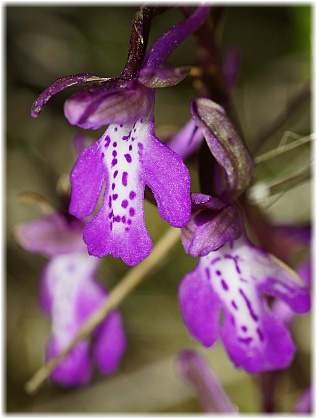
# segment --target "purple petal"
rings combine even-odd
[[[170,87],[178,84],[186,78],[189,72],[190,67],[186,66],[178,67],[174,68],[174,67],[168,64],[163,64],[158,68],[148,67],[144,67],[138,74],[137,80],[144,86],[151,88],[157,88]]]
[[[241,367],[250,373],[257,374],[266,371],[287,368],[292,361],[296,349],[294,344],[286,327],[266,310],[256,311],[261,320],[258,324],[257,328],[255,323],[251,331],[250,322],[243,324],[238,317],[239,313],[234,317],[225,308],[224,313],[224,322],[221,331],[221,337],[225,347],[229,355],[236,367]],[[234,324],[232,318],[240,323]],[[247,326],[248,330],[244,333],[243,332]],[[251,303],[255,306],[254,299]]]
[[[152,109],[154,101],[153,92],[143,87],[135,82],[124,82],[128,85],[117,87],[109,87],[107,83],[99,84],[95,84],[79,91],[66,100],[64,107],[64,113],[69,123],[87,129],[97,129],[103,126],[114,123],[129,124],[134,122],[139,119],[144,115],[148,115]]]
[[[17,226],[14,231],[15,237],[20,246],[29,252],[46,254],[52,256],[63,254],[84,249],[84,244],[82,240],[82,234],[83,224],[79,221],[74,219],[73,222],[69,223],[64,216],[56,212],[54,213],[36,220]]]
[[[204,135],[211,152],[219,164],[225,171],[227,179],[227,185],[226,189],[228,194],[228,199],[232,199],[238,196],[248,185],[252,178],[254,170],[254,163],[251,155],[228,118],[223,108],[209,99],[203,98],[197,98],[192,101],[191,108],[193,118],[197,125],[202,131]]]
[[[178,355],[177,362],[177,369],[181,376],[188,380],[193,387],[202,407],[204,412],[215,413],[237,413],[237,410],[229,399],[227,395],[214,375],[203,357],[193,350],[184,350]]]
[[[190,334],[204,345],[208,347],[214,344],[219,335],[219,318],[220,300],[210,285],[209,278],[209,267],[204,265],[200,262],[197,267],[185,276],[181,282],[179,288],[179,300],[182,316]]]
[[[46,358],[49,359],[56,356],[68,345],[90,313],[97,308],[105,294],[95,285],[94,278],[99,260],[89,257],[84,251],[67,255],[63,255],[52,258],[43,272],[42,283],[45,287],[45,301],[42,301],[49,312],[52,320],[52,336],[48,344],[46,351]],[[60,384],[71,386],[81,385],[87,383],[91,377],[92,367],[89,355],[89,346],[87,342],[80,342],[74,349],[61,363],[53,372],[51,376],[52,380]],[[85,309],[88,305],[90,310]],[[84,294],[84,299],[80,297]]]
[[[191,207],[190,196],[190,176],[187,168],[180,157],[168,147],[163,144],[155,137],[154,132],[153,123],[149,125],[148,140],[148,144],[146,145],[143,164],[146,178],[146,184],[151,188],[157,203],[159,213],[161,217],[169,222],[173,227],[181,227],[189,220]]]
[[[243,231],[243,220],[239,208],[234,204],[225,204],[216,198],[209,197],[208,201],[204,204],[197,205],[195,210],[195,202],[190,221],[182,228],[182,241],[185,251],[194,257],[205,256],[211,252],[218,249],[228,242],[239,238]]]
[[[71,200],[69,210],[70,213],[78,218],[82,218],[91,214],[96,206],[104,183],[108,178],[108,174],[102,160],[102,150],[101,150],[106,133],[105,133],[98,142],[94,143],[82,152],[72,170],[70,177],[70,181],[72,185],[71,196]]]
[[[169,140],[167,144],[169,148],[175,152],[184,160],[197,150],[200,145],[204,139],[203,135],[200,129],[198,129],[194,121],[190,119],[181,130]]]
[[[74,75],[66,76],[61,78],[57,80],[41,93],[35,101],[32,106],[31,111],[31,115],[34,119],[38,117],[42,109],[52,96],[69,87],[74,85],[90,83],[92,82],[109,80],[111,79],[105,79],[93,74],[76,74]]]
[[[252,252],[254,256],[254,263],[261,267],[258,276],[259,283],[258,288],[261,292],[283,300],[289,305],[294,312],[299,313],[305,313],[309,311],[311,302],[309,290],[297,274],[281,261],[271,255],[262,252],[255,248]],[[256,251],[258,251],[258,255],[256,255]]]
[[[105,375],[113,374],[117,369],[125,352],[127,345],[120,314],[116,311],[111,313],[95,332],[95,337],[94,356],[100,370]]]
[[[209,6],[202,6],[197,8],[189,18],[176,25],[163,35],[154,43],[145,56],[142,67],[159,67],[177,47],[183,41],[203,24],[209,14],[210,8]]]
[[[74,137],[73,142],[73,148],[75,152],[76,156],[78,156],[88,148],[93,142],[95,141],[86,135],[80,134],[78,134]]]
[[[51,380],[57,384],[72,387],[85,385],[90,381],[93,370],[89,352],[89,346],[87,342],[80,342],[70,353],[53,371],[50,376]],[[63,348],[59,346],[56,340],[53,337],[49,342],[46,348],[45,355],[47,361],[57,356]]]
[[[312,386],[309,386],[301,395],[299,399],[296,404],[293,412],[296,413],[302,414],[306,413],[310,413],[312,412],[313,400],[313,391]]]
[[[87,169],[87,176],[94,168],[98,168],[98,178],[102,180],[102,172],[107,173],[107,176],[103,175],[103,179],[107,178],[102,207],[97,214],[87,225],[84,231],[84,240],[87,244],[89,253],[100,258],[111,253],[115,257],[120,257],[129,265],[134,265],[147,257],[151,250],[152,243],[145,227],[143,206],[145,185],[143,163],[145,144],[148,138],[148,129],[146,123],[139,121],[132,125],[110,125],[94,150]],[[86,183],[86,176],[83,168],[81,177],[77,178],[77,173],[72,172],[72,181],[79,183],[72,201],[74,205],[81,200],[87,201],[86,196],[90,199],[90,194],[94,193],[94,203],[97,202],[103,181],[92,191]],[[75,207],[71,206],[71,212],[78,216],[83,216],[78,211],[74,212]]]

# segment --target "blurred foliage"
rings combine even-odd
[[[70,7],[23,5],[6,6],[6,74],[7,90],[6,101],[7,154],[6,174],[7,190],[6,205],[7,239],[6,395],[7,411],[12,413],[93,412],[199,413],[201,409],[189,387],[175,375],[174,358],[182,348],[193,347],[205,355],[219,380],[241,412],[260,412],[261,406],[258,379],[234,368],[219,343],[209,351],[190,338],[182,322],[177,301],[177,287],[182,276],[196,265],[196,260],[184,254],[180,243],[157,271],[134,291],[121,305],[129,346],[118,373],[108,379],[96,374],[91,384],[85,388],[68,390],[46,383],[36,396],[27,396],[22,386],[42,364],[44,347],[51,326],[38,307],[38,284],[40,271],[45,261],[44,257],[25,253],[12,241],[11,230],[14,225],[39,217],[41,213],[37,208],[20,202],[19,194],[27,190],[40,193],[56,205],[56,183],[61,175],[69,173],[75,161],[71,139],[81,130],[69,126],[62,113],[63,102],[72,89],[53,97],[37,120],[30,118],[30,107],[37,95],[57,78],[71,73],[89,72],[107,76],[117,76],[125,64],[132,18],[137,7],[91,6]],[[233,97],[247,143],[251,148],[278,116],[285,114],[289,104],[303,89],[310,79],[311,51],[311,6],[229,6],[223,24],[223,54],[228,48],[239,46],[242,54],[241,69]],[[289,410],[302,389],[310,383],[310,332],[310,315],[299,317],[292,332],[299,348],[294,364],[284,375],[278,394],[278,408],[281,413]],[[180,85],[157,92],[156,129],[159,136],[166,139],[168,133],[176,132],[190,117],[189,102],[195,95],[192,79],[188,78]],[[310,182],[307,182],[264,203],[264,209],[273,220],[280,222],[305,222],[310,220]],[[310,146],[305,147],[262,164],[257,169],[256,180],[274,178],[291,172],[310,161]],[[302,136],[311,134],[310,100],[309,100],[267,141],[261,151],[277,147],[285,132],[289,140],[295,135]],[[99,272],[100,279],[110,290],[128,269],[121,261],[106,257]],[[150,43],[182,18],[176,7],[157,17],[153,22]],[[196,65],[194,42],[190,37],[173,53],[169,61],[174,64]],[[146,223],[155,243],[168,225],[158,217],[156,208],[146,202]],[[192,166],[192,190],[197,190],[197,177]],[[91,133],[96,140],[101,131]]]

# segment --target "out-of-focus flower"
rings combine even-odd
[[[176,360],[176,364],[177,372],[191,384],[204,412],[213,413],[225,413],[238,414],[237,409],[231,401],[212,372],[205,360],[200,354],[193,350],[184,350],[179,353]]]
[[[108,128],[99,140],[84,151],[79,157],[71,173],[72,190],[70,208],[70,213],[79,218],[83,218],[93,213],[105,183],[102,207],[97,214],[88,223],[84,230],[83,235],[89,254],[100,257],[111,254],[115,257],[120,257],[127,265],[135,265],[149,255],[153,245],[145,226],[143,205],[145,185],[149,186],[155,197],[160,215],[173,226],[180,228],[190,219],[190,179],[188,170],[178,155],[159,141],[154,132],[154,115],[155,89],[174,85],[182,81],[188,73],[189,67],[174,68],[165,62],[172,51],[204,22],[209,12],[209,7],[198,7],[191,16],[162,35],[152,46],[143,58],[130,54],[125,68],[119,78],[104,78],[91,74],[81,74],[65,77],[56,81],[38,97],[32,108],[32,116],[37,117],[45,104],[51,96],[71,85],[92,83],[73,95],[65,102],[64,113],[70,123],[86,129],[96,129],[109,124]],[[144,42],[142,23],[138,29],[138,42]],[[127,70],[132,62],[134,68],[133,72]],[[135,61],[140,63],[135,71]]]
[[[99,259],[89,256],[82,238],[83,223],[71,216],[58,212],[54,212],[39,219],[17,226],[14,231],[16,240],[25,250],[35,253],[40,253],[48,256],[49,260],[44,267],[41,276],[40,301],[43,309],[52,320],[52,332],[45,353],[47,360],[57,356],[72,340],[88,317],[107,299],[107,293],[104,287],[97,281],[96,274],[99,264]],[[54,370],[51,375],[52,381],[65,386],[76,386],[88,383],[93,373],[94,361],[98,366],[100,371],[106,375],[113,373],[118,367],[126,348],[126,338],[124,332],[120,313],[114,310],[96,329],[93,334],[94,343],[92,349],[89,340],[79,342],[70,353]]]
[[[310,413],[312,412],[313,398],[313,390],[312,386],[310,386],[303,391],[296,404],[293,411],[295,413],[301,414]]]

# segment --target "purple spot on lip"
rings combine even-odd
[[[138,148],[141,150],[144,148],[142,143],[138,143]]]
[[[112,167],[116,165],[118,162],[118,160],[114,158],[112,161]]]
[[[120,222],[121,221],[121,217],[118,215],[114,217],[114,221],[116,222]]]
[[[135,215],[135,210],[132,206],[129,210],[129,213],[131,217]]]
[[[128,204],[128,200],[123,200],[121,204],[121,205],[123,208],[127,208],[129,203]]]
[[[238,340],[243,343],[247,345],[248,345],[252,342],[253,338],[249,337],[245,338],[240,338],[239,336]]]
[[[226,291],[228,291],[229,288],[226,282],[222,279],[221,282],[222,288]]]
[[[114,142],[113,145],[113,147],[117,147],[117,142]]]
[[[111,138],[107,135],[105,138],[105,145],[104,145],[106,149],[108,147],[111,141]]]
[[[116,183],[112,183],[112,190],[114,190],[116,185],[114,184]]]
[[[127,162],[129,163],[133,162],[132,161],[131,155],[127,153],[128,154],[124,154],[124,156]]]
[[[258,317],[254,312],[250,301],[245,294],[242,289],[239,288],[239,291],[242,296],[244,299],[249,310],[249,312],[251,316],[254,321],[258,321]]]
[[[108,206],[110,209],[112,204],[112,200],[111,196],[109,196],[108,205]]]
[[[208,280],[210,280],[210,273],[209,268],[205,268],[205,272]]]
[[[217,257],[211,261],[211,264],[213,264],[221,260],[221,258],[219,257]]]
[[[112,152],[113,157],[116,157],[117,156],[117,152],[118,151],[114,150]]]
[[[121,217],[123,218],[121,219],[123,224],[127,223],[126,222],[126,216],[125,215]]]
[[[116,127],[115,126],[114,131],[117,132],[118,128]]]
[[[248,328],[247,327],[243,325],[242,327],[241,325],[241,328],[243,332],[247,332]]]
[[[123,126],[123,124],[120,124],[121,129]]]
[[[103,159],[105,155],[102,151],[101,156],[102,160]]]
[[[129,151],[131,151],[133,147],[132,146],[130,143],[129,147]]]
[[[127,224],[130,225],[132,224],[132,220],[130,219],[128,219]]]
[[[130,134],[126,135],[128,136],[122,136],[122,140],[125,141],[129,140],[130,136]]]
[[[217,270],[216,269],[216,273],[219,277],[221,275],[221,271]]]
[[[113,176],[114,176],[115,179],[118,174],[118,170],[115,171]]]
[[[122,184],[123,186],[127,186],[128,177],[128,173],[127,172],[123,172],[122,175]]]
[[[125,230],[126,231],[128,232],[130,230],[129,227],[126,227]]]
[[[233,301],[232,299],[231,304],[236,310],[238,310],[238,306],[236,304],[234,300]]]
[[[118,198],[118,194],[113,194],[112,196],[113,200],[116,200]]]
[[[133,191],[131,191],[129,195],[129,197],[132,201],[136,196],[136,193]]]

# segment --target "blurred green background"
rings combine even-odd
[[[191,389],[175,372],[175,356],[184,348],[195,348],[205,355],[212,369],[240,411],[256,413],[261,410],[259,380],[233,367],[220,343],[207,351],[189,337],[180,315],[177,300],[177,286],[183,275],[195,266],[197,261],[184,253],[180,244],[170,253],[168,259],[122,303],[121,308],[128,340],[128,348],[117,375],[105,378],[96,373],[90,385],[84,388],[68,390],[46,383],[35,396],[26,395],[23,385],[43,363],[43,349],[50,332],[50,324],[39,309],[38,300],[39,273],[45,261],[45,257],[26,253],[17,246],[11,236],[12,226],[42,216],[38,207],[20,202],[19,193],[27,191],[38,192],[57,205],[56,184],[61,175],[68,175],[75,161],[72,145],[73,135],[84,131],[68,125],[62,110],[63,101],[74,90],[70,89],[52,98],[37,120],[30,118],[30,108],[37,95],[57,78],[73,73],[88,72],[108,77],[119,75],[125,63],[132,19],[137,7],[115,7],[111,6],[73,7],[7,5],[5,9],[6,33],[6,125],[7,133],[6,156],[6,217],[7,231],[6,326],[6,411],[13,413],[52,413],[56,412],[113,413],[197,413],[202,411]],[[238,81],[233,93],[235,105],[247,143],[251,148],[277,117],[285,113],[290,103],[309,83],[311,75],[311,6],[290,5],[281,7],[255,6],[228,7],[223,25],[223,51],[237,46],[241,49],[242,59]],[[310,315],[297,317],[292,331],[299,350],[292,366],[279,381],[277,406],[280,412],[288,412],[301,392],[310,382]],[[190,78],[177,86],[157,91],[156,134],[163,139],[180,128],[190,118],[189,101],[196,95]],[[262,208],[276,222],[307,222],[311,215],[311,183],[307,181],[293,189],[265,201]],[[311,158],[310,149],[308,145],[261,165],[256,172],[256,180],[274,179],[291,174],[308,164]],[[311,134],[311,112],[309,98],[267,142],[262,151],[277,147],[284,136],[289,141]],[[105,257],[98,278],[108,289],[112,289],[128,269],[121,261]],[[150,43],[183,17],[178,9],[172,9],[154,19],[151,32]],[[146,202],[145,206],[147,226],[155,242],[169,226],[159,218],[156,208]],[[169,59],[172,64],[196,65],[193,39],[187,39]],[[197,177],[192,169],[192,190],[197,192]],[[102,131],[90,131],[95,140]]]

